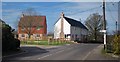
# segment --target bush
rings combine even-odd
[[[18,39],[14,39],[11,43],[11,45],[10,49],[13,50],[18,50],[16,49],[20,48],[20,41]]]
[[[120,54],[120,35],[118,36],[119,35],[115,35],[113,42],[113,48],[114,54]]]
[[[107,43],[106,46],[106,52],[109,53],[113,53],[113,47],[112,43]]]
[[[19,40],[14,38],[14,36],[12,32],[12,28],[8,25],[4,23],[2,25],[2,49],[3,53],[4,51],[17,50],[20,46],[20,41]]]

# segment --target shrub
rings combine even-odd
[[[118,36],[119,35],[115,35],[113,42],[113,48],[114,54],[120,54],[120,35]]]
[[[12,32],[12,28],[7,24],[3,23],[2,26],[2,50],[3,52],[6,51],[4,52],[12,50],[17,50],[20,46],[20,41],[19,40],[14,38],[14,36]]]
[[[18,39],[14,39],[11,43],[10,49],[13,50],[18,50],[16,49],[20,48],[20,41]]]

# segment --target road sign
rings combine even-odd
[[[104,32],[105,34],[106,30],[100,30],[100,32]]]

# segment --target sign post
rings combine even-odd
[[[106,46],[106,30],[101,30],[99,31],[104,33],[104,50]]]

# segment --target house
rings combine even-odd
[[[63,12],[62,12],[60,17],[56,23],[55,22],[54,29],[54,37],[55,39],[62,38],[66,38],[70,40],[74,40],[72,41],[76,40],[80,40],[79,41],[83,38],[82,37],[88,34],[88,30],[81,22],[71,18],[65,16]]]
[[[46,17],[47,16],[28,16],[23,14],[20,19],[20,20],[18,24],[18,39],[23,40],[29,39],[29,38],[33,40],[42,40],[46,37],[47,31]]]

